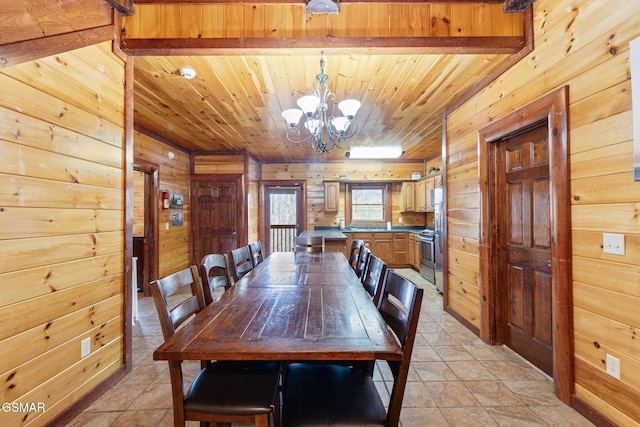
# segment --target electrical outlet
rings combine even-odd
[[[90,354],[91,350],[91,339],[92,338],[88,337],[81,341],[81,358],[85,358],[86,357]]]
[[[625,253],[625,249],[624,234],[613,234],[603,233],[603,250],[605,254],[624,255]]]
[[[402,224],[403,220],[400,216],[398,219],[399,224]]]
[[[617,358],[608,354],[606,356],[606,368],[607,374],[617,379],[620,379],[620,360]]]

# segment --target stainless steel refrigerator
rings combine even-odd
[[[433,198],[432,202],[434,207],[434,215],[435,235],[434,239],[435,265],[435,285],[437,290],[442,294],[443,292],[443,226],[445,219],[443,197],[443,187],[436,187],[433,191]]]

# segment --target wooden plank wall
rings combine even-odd
[[[504,13],[502,4],[390,3],[345,3],[340,6],[340,13],[335,15],[319,14],[306,14],[305,4],[182,4],[178,5],[154,4],[136,4],[136,14],[123,18],[123,38],[276,38],[309,37],[416,37],[439,36],[519,36],[523,34],[522,13]],[[403,23],[404,27],[397,27],[398,23]]]
[[[324,180],[338,180],[341,172],[346,173],[349,180],[360,180],[367,179],[372,181],[379,180],[410,180],[412,172],[417,171],[424,175],[424,162],[386,162],[353,161],[314,163],[266,163],[262,165],[262,180],[306,180],[307,186],[307,229],[312,229],[316,226],[338,226],[340,217],[345,217],[344,194],[345,186],[341,185],[340,205],[339,212],[324,212]],[[401,183],[393,183],[392,188],[392,225],[396,226],[400,225],[399,218],[403,219],[402,225],[406,226],[417,225],[425,225],[425,213],[416,213],[400,212]]]
[[[260,163],[255,158],[248,156],[247,163],[247,193],[248,233],[248,238],[247,242],[250,243],[259,240],[259,215],[260,187],[259,182],[261,178],[260,167]]]
[[[0,45],[55,36],[98,27],[107,26],[113,23],[113,11],[103,0],[78,0],[61,2],[57,0],[40,0],[26,5],[24,0],[3,0],[0,16]]]
[[[145,219],[144,212],[144,202],[145,176],[144,172],[138,171],[134,171],[133,186],[133,236],[144,236],[144,223]]]
[[[2,425],[43,425],[123,367],[124,253],[124,65],[111,51],[111,43],[104,43],[0,70],[0,150],[2,157],[0,164],[0,359],[1,402],[44,403],[45,412],[2,412]],[[80,360],[81,340],[90,337],[91,355]]]
[[[637,338],[640,328],[638,309],[640,305],[640,182],[634,182],[632,168],[632,120],[629,63],[629,41],[640,36],[640,3],[623,0],[597,0],[578,2],[567,0],[537,0],[534,4],[535,51],[475,97],[450,114],[447,121],[447,192],[449,247],[449,305],[474,325],[479,325],[479,230],[477,132],[485,126],[564,85],[569,85],[571,214],[576,382],[576,396],[618,425],[639,425],[640,418],[640,342]],[[626,249],[624,256],[602,254],[602,235],[607,232],[625,234]],[[621,360],[621,381],[605,375],[605,354],[611,354]]]
[[[158,171],[159,189],[183,194],[184,198],[183,212],[184,216],[184,224],[180,226],[170,226],[170,220],[171,210],[163,210],[161,203],[161,193],[157,197],[158,204],[159,246],[159,276],[163,277],[187,267],[191,264],[191,239],[192,235],[191,218],[190,183],[191,158],[189,154],[168,145],[143,133],[136,131],[134,135],[134,157],[159,165]],[[173,152],[175,157],[170,160],[168,152]]]

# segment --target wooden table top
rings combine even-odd
[[[320,254],[306,253],[278,253],[271,255],[206,308],[154,352],[154,360],[373,360],[377,359],[400,360],[402,351],[393,334],[389,332],[383,320],[341,252],[325,252]]]

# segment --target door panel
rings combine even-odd
[[[499,268],[507,277],[502,318],[506,320],[502,326],[505,344],[550,375],[553,369],[551,314],[551,252],[549,158],[546,124],[500,143],[498,152],[501,159],[497,172],[500,176],[496,190],[498,194],[498,210],[504,213],[498,220],[499,240],[505,254],[504,266]]]
[[[238,213],[237,184],[234,180],[230,182],[192,182],[192,191],[194,206],[193,218],[194,224],[194,262],[199,262],[204,255],[212,253],[227,253],[237,247]]]

